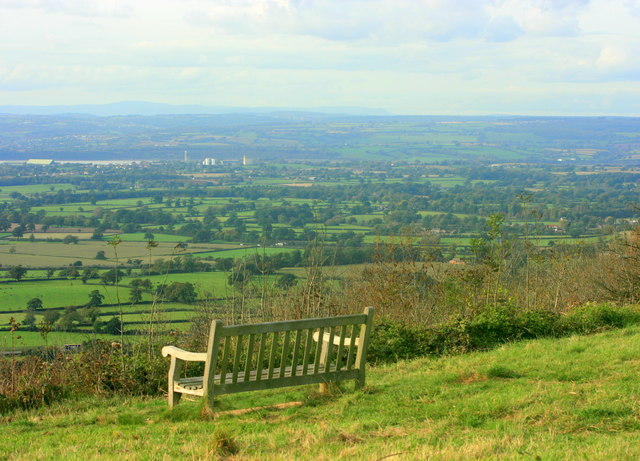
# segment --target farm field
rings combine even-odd
[[[399,129],[400,125],[364,128],[375,144],[356,140],[331,147],[365,154],[374,151],[386,160],[314,162],[296,161],[208,167],[194,163],[153,163],[125,166],[102,166],[85,175],[86,166],[56,165],[42,169],[12,167],[13,180],[39,183],[3,186],[0,174],[0,312],[1,330],[11,316],[23,321],[27,302],[38,296],[46,309],[86,305],[92,290],[98,290],[107,305],[117,303],[114,286],[101,284],[98,277],[117,266],[129,274],[120,279],[119,297],[129,323],[140,322],[129,303],[131,279],[145,277],[149,271],[166,275],[148,277],[154,287],[136,295],[142,303],[137,310],[143,313],[157,284],[192,284],[197,299],[215,298],[222,303],[243,286],[228,277],[248,269],[255,280],[260,276],[259,260],[275,271],[270,282],[285,272],[304,279],[314,248],[323,250],[319,259],[336,283],[381,257],[413,257],[420,263],[477,263],[498,247],[514,249],[514,255],[531,242],[541,258],[576,247],[592,253],[623,235],[639,222],[631,203],[636,199],[640,172],[620,165],[562,165],[520,162],[524,149],[476,144],[478,134],[464,134],[465,126],[447,123]],[[419,150],[426,155],[449,156],[447,162],[411,161]],[[194,305],[176,314],[177,328],[185,327]],[[491,163],[467,159],[493,150]],[[15,283],[12,269],[28,269],[21,282]],[[477,129],[496,126],[469,123]],[[68,178],[74,185],[61,183],[60,177]],[[117,236],[120,241],[115,247],[109,243]],[[451,152],[461,152],[454,163]],[[255,133],[241,139],[256,140]],[[99,320],[108,318],[103,309]],[[93,327],[86,320],[81,328]]]
[[[50,280],[13,282],[0,284],[0,311],[22,312],[30,299],[38,297],[42,299],[44,308],[57,307],[64,307],[72,305],[81,306],[87,303],[89,293],[94,290],[98,290],[104,297],[104,304],[117,304],[116,289],[115,285],[106,285],[90,279],[86,284],[79,280],[63,280]],[[118,288],[121,301],[126,304],[129,294],[129,282],[134,278],[149,279],[155,287],[159,283],[166,284],[177,282],[188,282],[193,284],[200,297],[204,297],[208,293],[220,293],[226,291],[226,281],[228,274],[221,272],[199,272],[195,273],[177,273],[147,276],[142,274],[122,278]],[[152,296],[144,291],[142,301],[151,301]]]
[[[16,265],[20,264],[26,267],[42,267],[51,266],[56,267],[69,265],[76,261],[81,261],[83,266],[101,265],[99,266],[115,266],[115,253],[113,247],[106,241],[81,240],[76,244],[65,244],[61,242],[49,242],[21,240],[10,244],[0,245],[0,257],[5,265]],[[171,257],[179,254],[204,253],[219,250],[240,249],[242,245],[229,243],[219,244],[203,243],[191,244],[184,248],[176,248],[176,243],[165,238],[152,251],[152,258]],[[128,240],[126,233],[117,247],[118,259],[122,265],[129,259],[139,259],[148,261],[149,253],[146,247],[146,241]],[[99,251],[104,251],[106,259],[102,260],[94,258]]]

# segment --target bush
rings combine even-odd
[[[144,345],[136,345],[136,349],[121,349],[120,345],[104,341],[84,343],[80,352],[72,354],[59,353],[49,359],[50,353],[42,353],[38,356],[27,356],[13,364],[7,360],[0,360],[0,414],[11,410],[34,408],[47,405],[74,395],[102,395],[117,394],[140,395],[159,395],[166,387],[167,365],[161,356],[158,348],[149,348]]]
[[[507,342],[544,337],[555,337],[573,334],[587,334],[640,323],[640,309],[633,306],[587,305],[575,309],[563,315],[547,310],[521,310],[512,306],[491,306],[464,317],[460,316],[433,327],[416,326],[384,319],[376,325],[369,349],[368,360],[373,363],[390,362],[430,355],[454,354],[487,349]]]
[[[571,311],[561,319],[560,323],[566,335],[572,333],[583,334],[587,334],[614,328],[620,328],[640,322],[640,311],[636,308],[629,306],[619,306],[608,304],[586,304]]]

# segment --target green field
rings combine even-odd
[[[36,267],[51,266],[55,267],[66,266],[80,260],[84,266],[99,265],[113,267],[116,262],[116,254],[113,247],[108,244],[109,238],[104,241],[80,241],[76,244],[65,244],[61,242],[48,242],[23,240],[9,244],[0,245],[0,257],[4,265],[8,266],[21,264],[26,267]],[[230,243],[218,244],[204,243],[190,244],[185,248],[176,248],[176,240],[168,239],[162,239],[157,247],[152,249],[152,259],[169,257],[186,253],[199,253],[217,250],[242,248],[237,244]],[[129,241],[127,234],[123,234],[122,241],[117,247],[117,255],[121,265],[129,259],[141,259],[145,261],[149,261],[149,252],[146,247],[146,240]],[[108,260],[98,260],[94,258],[98,251],[104,251]]]
[[[559,340],[549,339],[516,343],[491,351],[458,356],[402,362],[368,369],[367,387],[356,392],[348,382],[327,397],[319,396],[314,386],[222,396],[215,404],[220,412],[214,419],[201,416],[198,404],[183,401],[174,411],[167,410],[165,398],[95,398],[71,401],[44,409],[19,412],[0,418],[5,436],[4,449],[10,460],[53,459],[241,459],[270,460],[401,459],[412,460],[435,459],[529,459],[554,460],[559,459],[630,460],[640,458],[640,420],[638,416],[636,364],[640,358],[640,328],[633,327],[588,337],[576,336]],[[300,401],[296,407],[278,408],[273,405]],[[250,409],[241,415],[227,411]],[[36,433],[38,444],[32,443]]]

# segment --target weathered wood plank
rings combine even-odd
[[[358,378],[356,380],[356,387],[359,388],[365,385],[365,368],[366,364],[367,350],[371,332],[373,327],[373,321],[374,307],[365,307],[365,314],[367,317],[366,322],[361,325],[359,339],[360,337],[360,345],[357,352],[355,367],[359,370]]]
[[[268,378],[270,381],[273,377],[276,357],[277,352],[278,336],[278,332],[274,332],[272,335],[272,345],[270,353],[269,363],[268,370]]]
[[[240,361],[242,350],[243,341],[244,335],[240,335],[236,338],[235,351],[232,372],[232,381],[237,383],[238,374],[240,365]]]
[[[284,373],[287,365],[288,353],[290,338],[290,331],[286,331],[284,334],[284,337],[281,357],[280,366],[280,372],[279,376],[280,378],[284,377]]]
[[[299,329],[306,329],[311,328],[339,326],[356,323],[360,324],[366,322],[366,316],[361,314],[356,315],[338,316],[334,317],[274,322],[228,326],[224,328],[223,336],[236,336],[240,334],[251,334],[268,333],[288,331]]]
[[[244,373],[245,379],[250,372],[252,368],[252,359],[254,355],[255,339],[255,334],[249,335],[249,340],[247,348],[247,354],[244,369]]]
[[[266,348],[267,333],[263,333],[261,336],[260,345],[257,363],[257,373],[259,377],[261,377],[263,368]]]
[[[220,364],[220,378],[221,382],[224,382],[226,376],[228,364],[228,360],[231,348],[231,344],[232,338],[227,336],[224,340],[223,353]]]
[[[297,369],[298,363],[298,353],[300,348],[300,344],[301,340],[302,330],[296,330],[296,334],[295,336],[292,354],[292,360],[291,365],[295,373]]]
[[[282,378],[267,380],[268,379],[247,381],[227,384],[222,384],[214,388],[214,395],[230,394],[240,392],[275,388],[309,384],[326,383],[333,381],[348,379],[356,379],[359,371],[355,369],[350,371],[330,371],[317,374],[313,374],[290,376],[286,376]]]
[[[318,374],[318,373],[320,369],[320,364],[322,357],[322,353],[323,341],[317,341],[315,352],[313,371],[313,374]],[[320,327],[318,332],[318,336],[319,338],[323,337],[323,333],[324,329]]]
[[[355,347],[358,341],[356,337],[358,330],[358,324],[353,324],[351,330],[351,334],[349,340],[349,346],[347,358],[346,369],[351,370],[352,369],[355,361]]]
[[[212,389],[214,388],[214,383],[216,371],[218,351],[222,336],[220,333],[224,325],[222,321],[218,320],[214,320],[211,324],[211,328],[208,342],[207,355],[207,359],[205,363],[205,371],[203,381],[203,396],[213,395]],[[205,403],[211,410],[213,406],[212,400]]]
[[[338,348],[336,358],[336,370],[340,370],[342,364],[343,358],[345,339],[347,331],[347,325],[340,326],[340,334]]]
[[[323,361],[323,372],[329,370],[332,361],[333,353],[333,344],[335,333],[335,327],[331,327],[330,330],[329,341],[325,343],[323,340],[323,356],[324,354]]]
[[[302,362],[303,370],[303,374],[307,374],[308,370],[307,366],[309,363],[310,356],[313,337],[312,333],[312,329],[306,329],[306,339],[304,351],[303,356],[303,364]]]
[[[207,353],[196,353],[187,351],[174,346],[164,346],[161,351],[163,357],[172,356],[185,361],[206,361],[207,357]]]

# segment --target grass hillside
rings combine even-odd
[[[171,413],[162,399],[81,400],[38,410],[13,413],[0,419],[4,436],[0,459],[303,459],[324,460],[347,459],[607,459],[640,459],[640,326],[635,326],[594,335],[520,342],[491,351],[436,359],[422,359],[369,369],[367,388],[355,392],[350,382],[342,385],[329,397],[318,396],[315,386],[223,396],[217,406],[222,411],[301,401],[298,407],[260,409],[241,414],[223,413],[212,419],[200,415],[198,403],[183,402]]]

